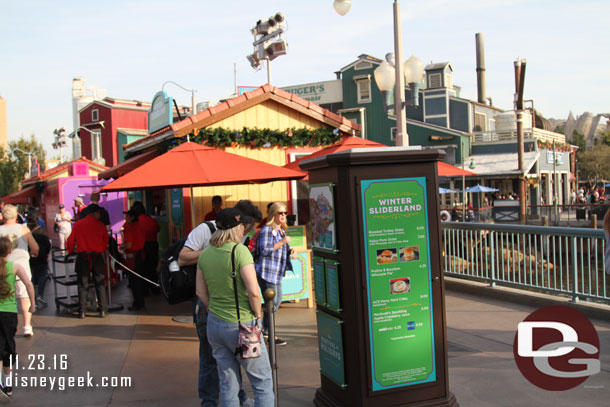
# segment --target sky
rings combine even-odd
[[[71,85],[74,77],[84,77],[86,85],[104,89],[109,97],[150,101],[165,81],[174,81],[188,89],[195,89],[197,102],[216,101],[233,93],[235,84],[234,67],[236,63],[237,86],[260,86],[267,82],[266,68],[254,71],[245,57],[253,52],[251,29],[259,19],[265,19],[280,11],[286,15],[288,54],[271,62],[272,84],[280,87],[335,79],[335,72],[365,54],[380,58],[393,50],[392,0],[352,0],[351,10],[343,17],[333,10],[333,0],[228,0],[223,1],[195,0],[107,0],[103,2],[61,0],[20,2],[0,0],[0,96],[6,100],[9,141],[34,134],[52,157],[59,154],[51,148],[54,129],[62,127],[72,131]],[[536,109],[548,118],[565,119],[571,110],[575,116],[587,112],[609,113],[610,74],[610,2],[606,0],[565,1],[561,0],[404,0],[400,2],[404,60],[413,54],[426,62],[450,62],[454,70],[454,84],[460,86],[462,98],[477,100],[475,34],[479,32],[484,34],[487,84],[487,94],[499,108],[512,109],[515,88],[513,61],[518,58],[527,58],[524,98],[534,100]],[[191,93],[169,84],[164,89],[182,105],[191,106]]]

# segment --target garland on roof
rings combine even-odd
[[[232,130],[224,128],[207,128],[196,130],[189,135],[190,141],[214,147],[228,147],[243,146],[251,148],[284,147],[313,147],[329,145],[341,140],[340,130],[326,127],[316,129],[292,128],[287,130],[281,131],[269,129],[247,128],[245,127],[241,130]],[[161,150],[167,151],[187,141],[187,136],[180,138],[176,138],[165,141]]]

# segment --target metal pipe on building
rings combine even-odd
[[[519,175],[520,216],[520,221],[524,224],[526,221],[526,211],[527,201],[525,185],[524,162],[524,140],[523,117],[523,101],[524,81],[526,65],[526,59],[518,59],[514,62],[515,76],[515,106],[517,130],[518,163]]]
[[[476,64],[477,80],[478,102],[484,104],[486,104],[487,99],[486,96],[485,63],[484,46],[484,39],[482,33],[475,33],[476,49]]]

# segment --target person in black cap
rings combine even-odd
[[[91,205],[95,205],[99,207],[100,213],[100,221],[105,225],[108,232],[111,232],[111,227],[109,215],[108,211],[99,204],[100,200],[100,194],[97,192],[90,194],[90,205],[86,207],[79,212],[79,219],[82,219],[88,216],[89,208]]]
[[[104,292],[104,268],[105,264],[103,255],[108,245],[109,236],[104,225],[100,220],[100,214],[101,208],[94,204],[90,204],[89,209],[88,216],[76,222],[72,231],[67,240],[67,247],[68,253],[78,252],[75,265],[75,270],[77,274],[77,279],[80,303],[80,307],[79,318],[85,318],[85,314],[87,302],[89,282],[90,275],[93,274],[94,283],[98,302],[98,308],[101,318],[105,317],[106,313],[106,296]]]

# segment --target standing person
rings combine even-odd
[[[0,228],[0,236],[5,236],[9,238],[13,246],[13,250],[8,256],[8,260],[15,263],[24,268],[29,279],[31,279],[31,272],[29,263],[30,255],[37,257],[39,248],[30,231],[26,225],[17,223],[17,209],[14,205],[6,204],[2,211],[5,222]],[[32,315],[29,311],[31,304],[24,282],[17,278],[15,286],[15,296],[19,301],[24,320],[24,328],[23,333],[24,337],[30,337],[34,335],[31,323]]]
[[[146,214],[144,206],[141,201],[135,201],[131,207],[138,219],[140,229],[144,232],[143,264],[143,276],[154,282],[158,282],[157,268],[159,257],[159,247],[157,237],[160,230],[160,227],[156,220]],[[158,294],[160,291],[158,287],[150,286],[147,284],[143,286],[144,288],[144,293],[146,293],[149,287],[153,293]]]
[[[48,267],[48,258],[51,248],[50,241],[45,228],[41,227],[38,221],[38,211],[31,207],[27,215],[27,226],[39,247],[38,256],[30,255],[29,263],[32,275],[32,283],[36,288],[36,304],[38,308],[43,308],[47,306],[47,302],[44,298],[44,294],[49,270]]]
[[[246,371],[255,395],[255,407],[273,407],[275,398],[268,355],[264,341],[260,342],[261,356],[254,358],[243,359],[236,352],[238,341],[238,321],[247,326],[257,326],[262,315],[260,291],[256,279],[252,256],[247,248],[240,243],[245,231],[243,216],[239,210],[232,208],[219,211],[216,220],[217,229],[210,239],[210,244],[201,254],[197,263],[196,288],[197,296],[208,312],[207,329],[207,337],[212,349],[218,368],[222,406],[231,407],[240,405],[237,394],[240,384],[240,365]],[[235,273],[236,287],[234,292],[232,273]],[[236,267],[233,268],[232,256]],[[239,309],[239,319],[237,313],[237,305]]]
[[[106,314],[106,297],[104,291],[104,268],[105,264],[103,255],[108,245],[109,237],[105,226],[100,220],[100,206],[91,204],[88,216],[76,222],[72,231],[67,241],[67,247],[68,253],[78,252],[75,265],[75,270],[77,274],[77,279],[80,303],[79,319],[85,318],[90,274],[93,274],[94,283],[96,292],[100,317],[104,318]]]
[[[198,392],[202,407],[217,406],[219,398],[219,380],[216,361],[212,355],[212,349],[207,338],[207,321],[208,313],[202,302],[197,298],[194,315],[199,341],[199,359]],[[204,249],[209,246],[211,236],[216,230],[216,224],[212,221],[211,226],[204,222],[197,226],[188,236],[183,248],[179,254],[178,261],[179,266],[193,265],[197,264],[199,256]],[[244,235],[246,235],[262,217],[260,210],[249,200],[241,200],[234,206],[244,214],[243,220],[245,227]],[[241,376],[239,377],[240,387],[238,394],[240,405],[246,407],[252,405],[252,400],[248,398],[241,385]]]
[[[215,195],[212,199],[212,210],[209,212],[204,216],[204,221],[211,221],[215,220],[218,213],[222,210],[222,206],[223,202],[221,196]]]
[[[64,251],[65,247],[66,241],[71,232],[72,228],[72,216],[70,212],[66,211],[64,205],[60,203],[59,207],[59,211],[55,217],[55,225],[58,229],[59,243],[59,248]]]
[[[0,238],[0,350],[3,367],[3,382],[0,386],[0,402],[4,404],[8,403],[12,394],[12,388],[11,365],[16,357],[16,349],[15,336],[18,324],[17,309],[15,294],[16,290],[16,279],[18,278],[25,287],[30,301],[29,312],[34,313],[36,309],[34,296],[34,288],[25,269],[18,264],[8,260],[12,249],[13,245],[10,239],[4,236]]]
[[[82,219],[86,217],[89,212],[89,207],[94,204],[100,208],[100,220],[105,226],[108,232],[111,232],[111,227],[109,215],[108,211],[99,204],[100,200],[100,194],[96,192],[90,195],[90,205],[85,207],[81,210],[79,214],[78,219]]]
[[[278,202],[274,202],[269,208],[266,225],[262,229],[256,240],[256,249],[258,256],[255,266],[258,281],[262,292],[269,288],[273,289],[275,293],[273,309],[274,314],[278,310],[282,299],[282,279],[284,276],[291,253],[289,249],[290,237],[286,235],[286,219],[287,213],[286,206],[282,203]],[[263,324],[265,332],[269,333],[269,316],[265,313]],[[274,339],[278,346],[286,345],[286,341],[278,338]]]
[[[74,208],[73,206],[74,214],[74,218],[78,220],[81,219],[80,214],[85,208],[84,202],[82,198],[81,197],[77,197],[75,198],[74,199]]]
[[[127,266],[138,274],[143,275],[144,267],[143,252],[145,245],[144,233],[138,220],[138,214],[133,208],[128,211],[124,212],[125,216],[125,224],[123,228],[123,248],[125,249]],[[128,311],[136,311],[144,309],[144,287],[145,281],[129,272],[129,282],[134,300],[132,306],[128,307]]]

